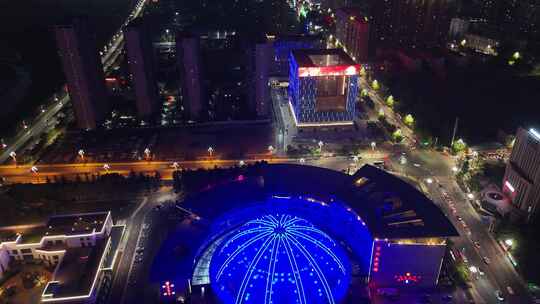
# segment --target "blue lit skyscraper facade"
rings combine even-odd
[[[358,74],[360,67],[345,53],[339,49],[327,49],[323,50],[295,50],[290,53],[289,90],[289,96],[291,109],[294,115],[296,125],[300,127],[323,126],[352,125],[356,114],[356,102],[358,91]]]

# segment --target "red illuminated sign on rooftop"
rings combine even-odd
[[[307,77],[328,76],[346,76],[357,75],[360,69],[360,65],[342,65],[340,66],[313,67],[298,67],[298,73],[299,77]]]

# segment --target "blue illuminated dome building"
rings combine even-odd
[[[248,172],[229,181],[210,186],[203,191],[190,196],[179,207],[187,215],[163,244],[154,261],[150,280],[159,283],[174,282],[178,293],[190,298],[191,303],[259,303],[263,304],[352,303],[369,303],[369,288],[390,287],[433,287],[437,282],[446,247],[446,238],[458,235],[456,230],[437,207],[417,189],[400,179],[374,167],[365,166],[352,176],[323,168],[295,165],[266,165],[257,170]]]
[[[213,257],[209,272],[213,280],[213,287],[226,303],[336,303],[344,296],[349,286],[350,268],[348,258],[332,238],[306,220],[289,214],[270,214],[249,221],[238,229],[227,235]]]

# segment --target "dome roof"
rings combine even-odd
[[[210,266],[210,276],[213,289],[224,303],[255,303],[278,304],[297,303],[301,304],[314,303],[337,303],[345,294],[350,282],[350,262],[343,249],[328,235],[304,219],[287,214],[271,214],[247,222],[223,237],[214,254]]]

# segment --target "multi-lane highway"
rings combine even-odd
[[[452,171],[453,159],[431,150],[416,150],[406,152],[407,163],[403,165],[398,161],[402,153],[397,153],[392,157],[397,169],[407,175],[413,177],[424,184],[428,194],[439,206],[458,230],[461,236],[452,240],[454,245],[466,258],[468,267],[474,266],[479,272],[472,274],[471,290],[475,303],[500,303],[495,294],[495,290],[500,290],[505,298],[504,303],[530,303],[531,299],[521,278],[513,267],[507,256],[488,231],[489,224],[485,222],[468,201],[467,195],[458,187]]]

